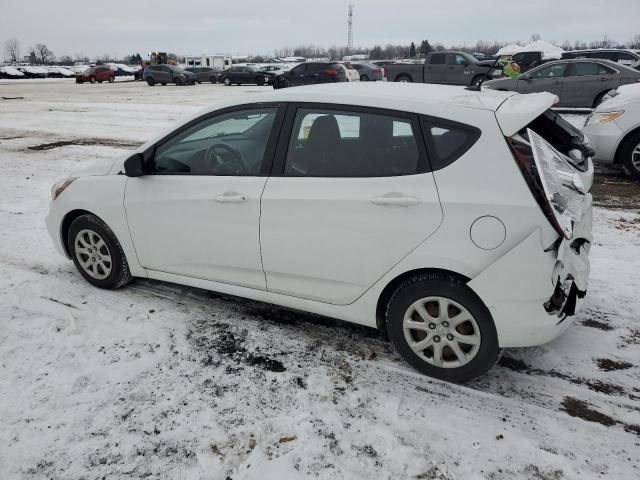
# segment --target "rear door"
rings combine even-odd
[[[439,227],[443,216],[433,175],[430,171],[417,117],[407,113],[339,105],[299,104],[290,105],[277,148],[274,171],[267,181],[261,202],[260,236],[263,265],[269,291],[339,305],[351,304],[380,278],[428,237]]]
[[[448,66],[446,65],[447,57],[447,53],[432,53],[428,60],[429,63],[424,65],[424,83],[444,83]]]
[[[557,95],[560,99],[560,106],[563,102],[563,83],[567,67],[567,63],[555,63],[553,64],[546,64],[518,77],[517,90],[520,93],[549,92]]]
[[[614,70],[598,62],[586,60],[570,64],[567,73],[563,90],[562,104],[565,106],[576,107],[585,107],[590,108],[594,106],[595,99],[603,92],[617,88],[619,81],[619,77]]]
[[[291,86],[301,85],[305,83],[305,71],[308,65],[303,63],[297,66],[290,70],[290,71],[286,76]]]

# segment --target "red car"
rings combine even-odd
[[[86,81],[91,83],[107,81],[110,83],[114,82],[115,75],[111,68],[107,66],[95,66],[88,69],[81,73],[76,74],[76,83],[83,83]]]

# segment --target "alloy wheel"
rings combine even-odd
[[[631,157],[631,162],[634,167],[635,167],[636,171],[640,172],[640,142],[634,149],[632,152]]]
[[[481,336],[479,326],[472,314],[462,305],[448,298],[437,296],[421,298],[411,304],[404,315],[403,324],[404,335],[409,346],[423,361],[440,368],[458,368],[471,362],[478,352],[481,344]]]
[[[112,258],[106,243],[100,235],[93,230],[83,229],[76,236],[74,242],[74,250],[80,267],[90,276],[98,280],[102,280],[106,278],[111,274],[112,268]]]

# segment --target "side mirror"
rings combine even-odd
[[[141,153],[136,153],[131,156],[125,160],[124,164],[124,168],[126,176],[131,177],[138,177],[144,175],[144,155]]]
[[[531,76],[527,73],[523,74],[521,78],[526,81],[530,81],[531,80]]]
[[[465,61],[466,62],[462,62],[462,66],[465,67],[469,66],[469,63]]]

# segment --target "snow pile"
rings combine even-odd
[[[53,67],[48,67],[48,72],[51,73],[56,73],[61,75],[65,77],[72,77],[76,74],[75,73],[66,67],[52,66]]]
[[[0,67],[0,72],[10,76],[20,77],[24,77],[24,73],[20,71],[13,67],[7,66],[3,67]]]
[[[633,84],[623,85],[617,88],[617,92],[622,95],[623,93],[625,96],[632,97],[640,97],[640,83],[637,83]]]
[[[39,75],[44,74],[44,75],[48,74],[48,70],[46,68],[34,66],[20,66],[19,68],[22,72],[31,73],[29,74]]]
[[[543,40],[538,40],[523,46],[515,44],[511,44],[501,48],[497,53],[497,56],[511,56],[521,52],[542,52],[542,59],[560,59],[564,51],[563,49]]]

